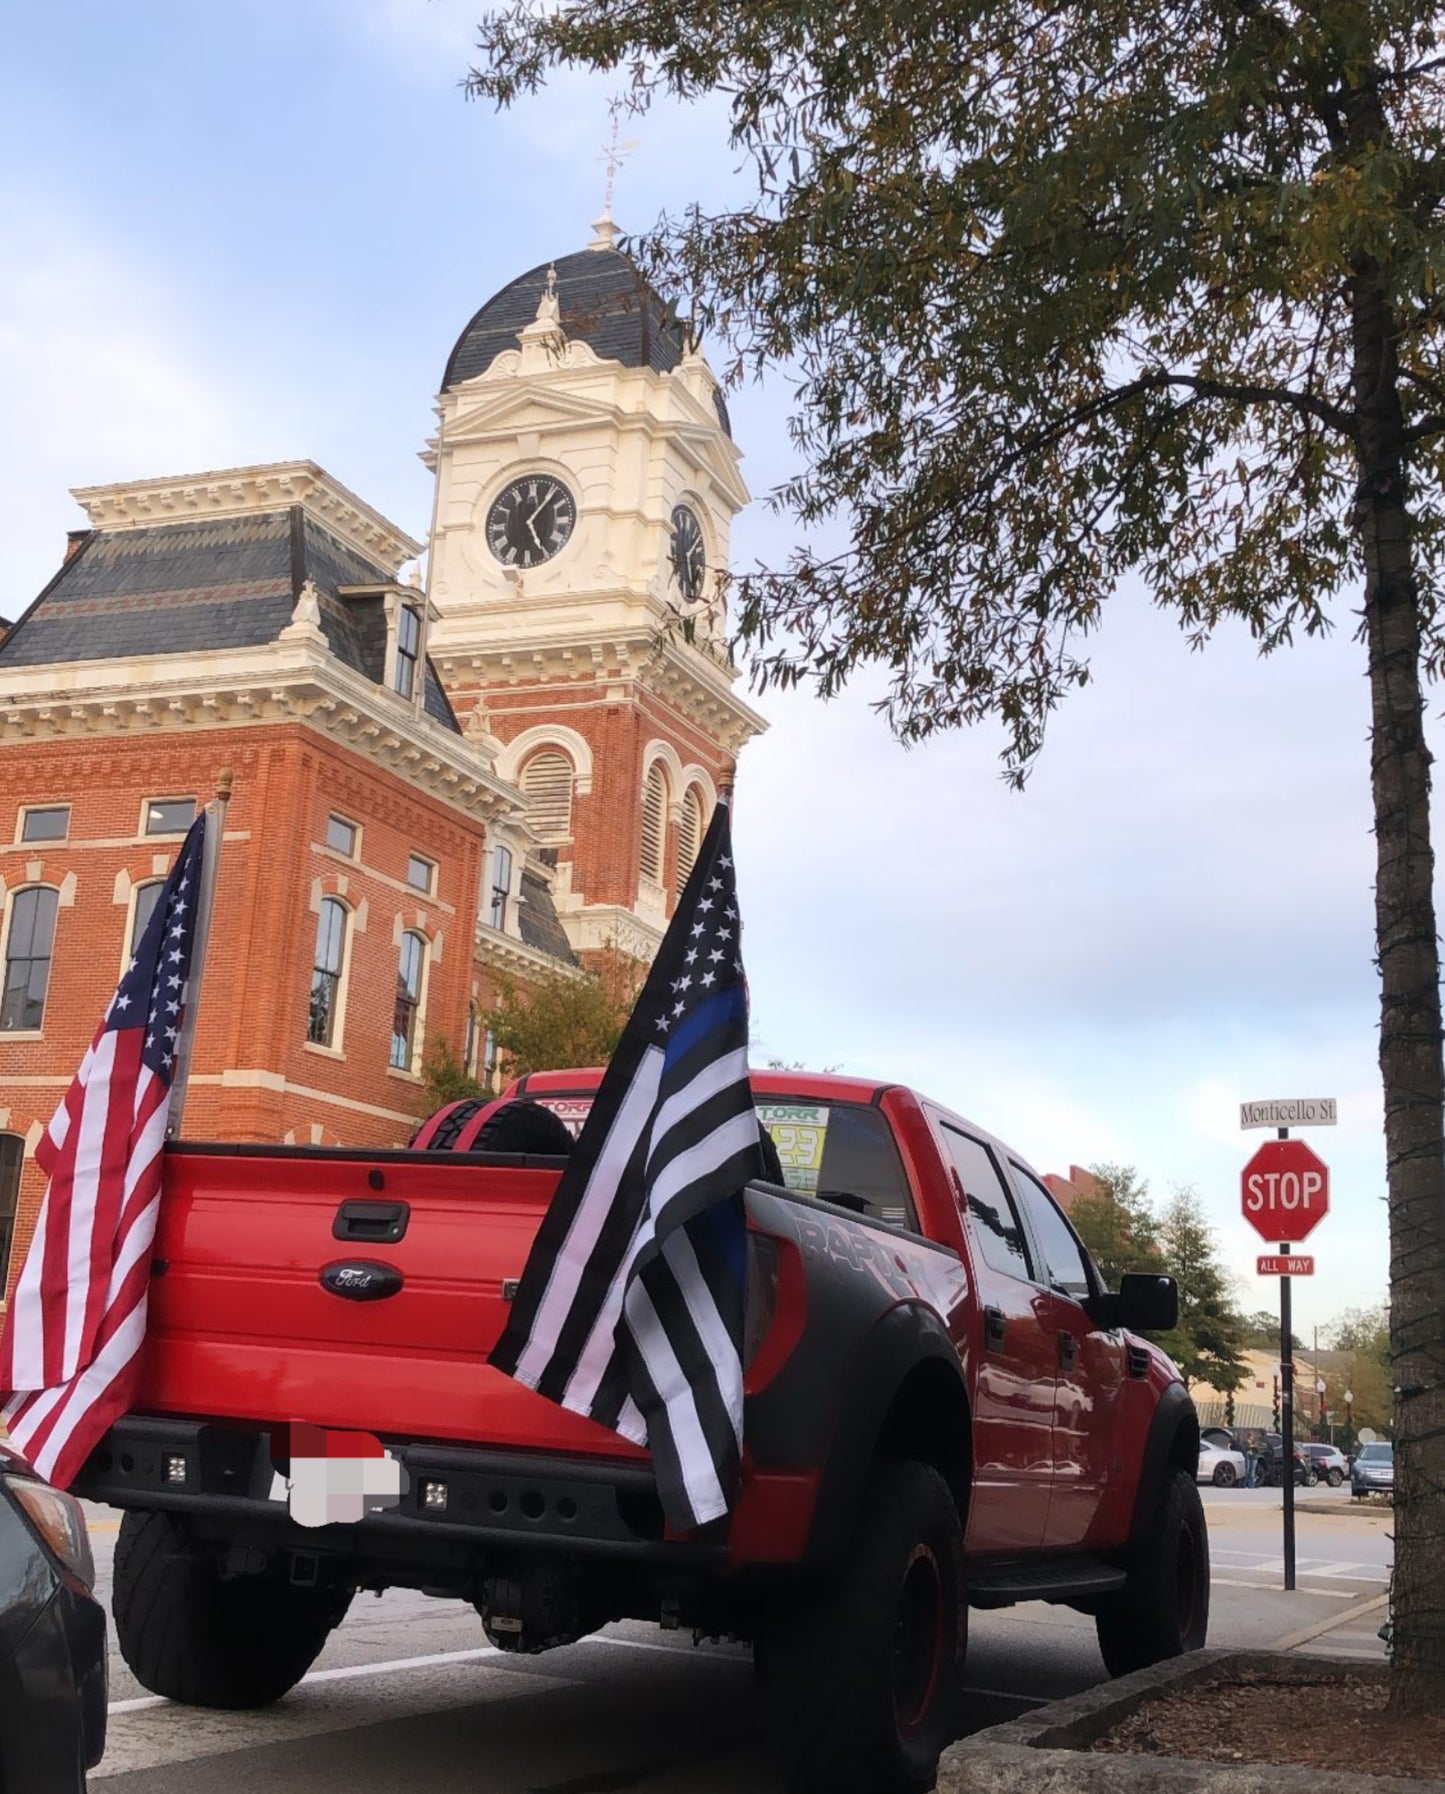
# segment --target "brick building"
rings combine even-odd
[[[419,1068],[426,1043],[441,1035],[484,1074],[489,1060],[479,1024],[501,971],[522,982],[611,948],[650,958],[721,787],[762,720],[734,694],[716,587],[732,518],[747,498],[720,393],[705,361],[623,255],[603,219],[589,248],[513,280],[472,318],[447,361],[428,460],[437,495],[422,581],[422,546],[309,461],[77,490],[90,527],[72,533],[63,566],[0,642],[0,1272],[0,1289],[15,1276],[43,1192],[33,1147],[82,1055],[182,835],[224,766],[234,771],[184,1129],[199,1138],[379,1145],[403,1144],[426,1105]]]

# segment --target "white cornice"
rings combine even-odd
[[[524,818],[522,794],[496,776],[489,759],[475,745],[336,661],[321,643],[297,638],[256,647],[186,655],[54,664],[42,667],[0,668],[0,743],[67,738],[127,737],[156,731],[304,723],[442,801],[483,820]]]
[[[476,933],[476,961],[481,965],[510,974],[534,978],[549,972],[560,972],[569,976],[580,976],[582,969],[531,946],[520,939],[479,922]]]
[[[446,624],[437,627],[428,648],[447,689],[480,684],[489,689],[577,681],[585,678],[612,689],[640,686],[657,694],[735,756],[749,739],[767,730],[767,720],[731,690],[738,671],[729,663],[715,658],[709,649],[642,628],[603,634],[564,631],[522,639],[448,646]]]
[[[559,917],[575,953],[616,950],[650,965],[660,945],[666,929],[665,919],[659,924],[622,905],[598,904],[560,913]]]
[[[298,504],[329,531],[392,573],[422,552],[423,547],[310,459],[71,489],[94,528],[116,532],[199,518],[229,518],[273,512]]]

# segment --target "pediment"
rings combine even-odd
[[[482,385],[474,392],[463,389],[457,415],[445,424],[443,434],[448,443],[502,433],[614,422],[617,410],[611,403],[567,390],[517,383]]]
[[[738,508],[747,503],[750,496],[739,469],[739,453],[729,438],[715,427],[685,423],[675,425],[673,439],[734,501]]]

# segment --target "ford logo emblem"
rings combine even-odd
[[[401,1272],[391,1265],[368,1261],[339,1261],[327,1265],[320,1271],[319,1280],[324,1288],[335,1295],[354,1301],[374,1301],[392,1296],[402,1288],[404,1280]]]

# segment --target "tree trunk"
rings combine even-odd
[[[1420,627],[1409,525],[1403,422],[1388,285],[1378,265],[1360,262],[1352,284],[1353,363],[1360,484],[1355,508],[1366,572],[1364,612],[1372,706],[1372,786],[1377,847],[1376,918],[1381,991],[1380,1063],[1383,1081],[1391,1253],[1391,1339],[1395,1386],[1394,1710],[1402,1714],[1439,1711],[1445,1699],[1445,1269],[1445,1082],[1429,806],[1431,757],[1424,740]]]

